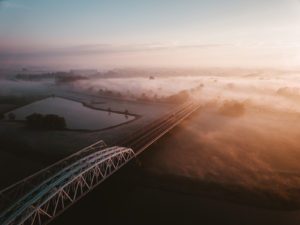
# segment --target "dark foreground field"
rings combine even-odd
[[[258,206],[250,206],[239,202],[238,196],[244,200],[255,196],[244,192],[243,190],[229,191],[220,186],[200,183],[181,177],[176,177],[168,176],[164,177],[148,173],[138,165],[143,159],[139,163],[134,162],[129,165],[103,183],[96,189],[69,209],[62,215],[55,220],[52,224],[163,224],[263,224],[282,224],[287,225],[300,223],[300,212],[296,211],[262,208]],[[143,157],[151,157],[151,152],[147,152]]]
[[[198,224],[300,224],[300,146],[299,142],[300,130],[300,114],[296,111],[284,111],[267,105],[263,106],[254,104],[249,101],[230,101],[225,104],[216,101],[206,102],[203,109],[184,122],[124,168],[107,180],[55,220],[52,224]],[[141,116],[137,121],[104,131],[94,132],[49,131],[42,132],[28,129],[24,124],[2,121],[0,128],[0,164],[1,174],[0,187],[2,188],[25,177],[55,161],[101,139],[110,144],[150,122],[154,119],[170,110],[169,106],[117,101],[105,99],[107,107],[122,109],[126,106],[129,110]],[[90,101],[90,96],[76,93],[75,97],[82,102]],[[103,104],[96,104],[98,108]]]
[[[145,152],[137,159],[122,169],[69,209],[52,223],[55,224],[213,224],[272,224],[285,225],[300,224],[300,217],[298,192],[298,173],[289,172],[296,169],[289,157],[295,158],[298,153],[294,152],[294,155],[284,157],[279,153],[282,146],[273,139],[274,132],[271,137],[252,131],[248,125],[262,127],[262,123],[256,116],[256,112],[249,110],[242,118],[228,118],[213,112],[201,112],[181,125]],[[291,165],[284,173],[281,169],[285,163]],[[286,146],[285,152],[293,151],[292,146]],[[281,166],[276,161],[277,157],[281,158]],[[242,129],[248,132],[241,134]],[[218,135],[218,131],[222,134],[222,138]],[[269,144],[268,137],[273,140]],[[217,143],[223,143],[222,148]],[[238,140],[239,135],[244,138]],[[250,123],[245,122],[251,118]],[[241,128],[238,124],[243,124]],[[259,118],[264,115],[260,114]],[[258,146],[262,146],[259,150]]]
[[[104,110],[101,108],[110,108],[115,111],[124,111],[125,107],[130,112],[138,114],[137,119],[104,130],[88,131],[54,130],[48,130],[32,129],[27,126],[25,122],[19,121],[12,121],[0,120],[0,190],[34,173],[75,152],[100,140],[104,140],[108,145],[112,145],[116,142],[123,138],[169,111],[174,106],[165,104],[155,104],[140,102],[116,100],[107,98],[103,98],[95,96],[93,97],[83,93],[73,93],[60,91],[59,94],[67,98],[75,99],[83,104],[88,104],[92,101],[96,102],[93,107],[99,110]],[[26,102],[22,99],[15,105],[4,105],[0,98],[0,114],[5,113],[20,106],[31,103],[39,99],[48,97],[46,95],[40,98],[29,96]],[[100,105],[98,102],[102,102]]]

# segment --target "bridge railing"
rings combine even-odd
[[[163,122],[157,126],[149,133],[144,136],[139,138],[130,144],[129,146],[136,150],[135,152],[137,156],[141,153],[148,147],[176,126],[185,119],[190,116],[190,115],[201,107],[199,104],[192,104],[179,111],[173,116],[164,122]]]
[[[133,132],[129,135],[124,138],[124,139],[117,143],[117,145],[122,146],[128,146],[128,142],[129,144],[131,141],[136,139],[136,137],[139,137],[155,127],[155,126],[159,125],[162,121],[164,121],[169,118],[173,116],[174,114],[192,104],[192,102],[188,102],[186,103],[181,105],[177,107],[161,117],[155,120],[148,124],[144,127],[138,130]]]

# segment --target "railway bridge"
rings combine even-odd
[[[68,157],[63,159],[48,167],[0,191],[0,225],[24,224],[37,225],[47,224],[88,193],[106,179],[121,168],[131,160],[140,154],[156,141],[201,107],[200,104],[192,101],[183,104],[139,130],[131,134],[115,146],[108,146],[101,140],[83,149]]]

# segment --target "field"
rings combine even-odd
[[[64,224],[68,221],[82,221],[77,215],[95,222],[98,216],[95,210],[103,211],[102,221],[118,224],[125,220],[132,224],[151,224],[155,223],[190,224],[205,222],[232,224],[264,224],[271,221],[275,224],[299,224],[300,191],[300,156],[298,139],[299,135],[300,109],[298,104],[300,89],[298,77],[292,73],[251,73],[191,76],[183,82],[181,76],[169,78],[170,83],[185,82],[183,86],[176,84],[174,88],[166,87],[168,77],[155,78],[155,83],[147,78],[138,78],[135,84],[128,78],[107,79],[91,78],[90,83],[86,80],[73,83],[69,85],[57,85],[45,83],[46,91],[42,93],[36,85],[31,94],[21,98],[13,94],[15,101],[2,101],[1,109],[4,113],[38,102],[42,99],[57,99],[65,103],[70,101],[81,107],[85,107],[105,114],[104,121],[111,112],[122,116],[122,122],[99,130],[74,130],[70,129],[58,131],[49,130],[45,131],[29,129],[24,122],[2,120],[0,128],[1,158],[1,170],[10,172],[2,174],[1,186],[4,187],[82,148],[99,140],[104,140],[109,146],[174,108],[177,104],[160,101],[184,90],[193,100],[201,102],[201,109],[191,117],[151,147],[138,158],[116,174],[59,219],[56,224]],[[133,85],[128,89],[121,90],[122,80]],[[110,221],[116,211],[119,219]],[[124,122],[126,115],[135,119]],[[60,109],[66,114],[68,107]],[[153,217],[149,218],[145,212],[149,212]],[[115,202],[123,202],[116,207]],[[81,210],[89,206],[91,210]],[[133,216],[132,212],[137,212],[138,216]]]
[[[49,92],[57,95],[65,99],[71,99],[81,106],[87,105],[99,114],[103,113],[101,126],[93,130],[93,126],[97,125],[97,121],[93,123],[94,118],[90,118],[90,127],[85,130],[68,130],[53,131],[49,130],[43,131],[33,129],[29,129],[23,121],[10,121],[4,120],[0,121],[0,143],[1,147],[0,156],[1,161],[0,166],[3,171],[9,171],[9,173],[3,172],[1,175],[0,189],[25,177],[42,168],[99,140],[103,140],[109,145],[113,144],[165,113],[173,107],[174,105],[149,103],[124,100],[90,95],[83,92],[75,92],[60,86],[59,88],[46,85],[44,91],[34,89],[26,95],[26,100],[23,99],[15,104],[0,104],[3,113],[7,113],[20,107],[25,107],[49,96]],[[120,115],[121,123],[110,123],[106,118],[112,119],[113,114]],[[76,122],[85,122],[81,116]],[[17,95],[11,95],[10,97],[15,99]],[[128,109],[128,116],[123,112]],[[112,112],[107,112],[109,107]],[[18,89],[20,91],[26,91],[28,90]],[[70,111],[64,111],[65,114]]]

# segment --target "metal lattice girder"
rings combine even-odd
[[[100,150],[105,148],[106,144],[101,140],[67,157],[46,168],[45,168],[30,176],[4,189],[0,191],[0,212],[8,208],[9,204],[10,205],[20,198],[29,191],[36,186],[42,182],[68,165],[69,165],[81,158],[92,153]]]
[[[45,224],[67,208],[84,195],[124,165],[135,156],[133,149],[115,146],[91,153],[64,167],[44,180],[24,194],[6,209],[0,213],[0,224]]]
[[[140,130],[129,136],[127,140],[120,142],[128,147],[113,147],[107,148],[104,142],[100,141],[68,157],[5,189],[0,192],[0,224],[44,224],[50,221],[62,212],[104,180],[128,162],[128,161],[142,152],[149,146],[168,132],[198,109],[201,107],[197,102],[190,101],[176,108],[169,113]]]

